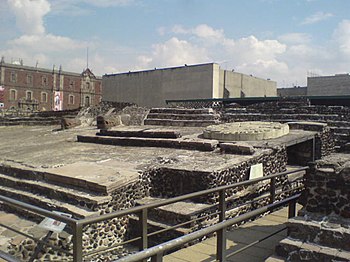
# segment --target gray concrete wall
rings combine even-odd
[[[135,72],[133,72],[103,76],[103,101],[126,102],[136,103],[140,106],[153,107],[161,107],[166,106],[165,100],[224,98],[224,92],[227,98],[231,98],[240,97],[243,92],[245,97],[252,97],[277,96],[276,82],[234,72],[223,70],[216,63],[205,64],[178,67]]]
[[[330,76],[308,77],[307,80],[307,95],[310,96],[333,96],[346,95],[350,95],[350,75],[348,74],[342,74],[340,75]]]
[[[281,97],[299,96],[306,96],[307,94],[307,87],[293,87],[291,88],[278,88],[277,91],[277,95]]]
[[[171,99],[190,99],[211,98],[218,95],[219,91],[217,85],[214,92],[213,83],[217,76],[214,77],[213,64],[206,64],[153,70],[110,75],[103,76],[103,101],[130,102],[136,103],[140,106],[153,107],[162,107],[166,105],[164,100]]]
[[[220,75],[221,75],[220,80],[220,85],[226,88],[229,93],[229,98],[241,97],[244,93],[244,97],[265,97],[263,96],[269,97],[277,95],[277,83],[274,81],[267,80],[231,71],[221,70]]]

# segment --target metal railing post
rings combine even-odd
[[[151,257],[151,262],[162,262],[163,260],[163,254],[162,253],[158,253],[157,255]]]
[[[297,201],[296,199],[291,201],[290,201],[288,205],[288,218],[291,218],[296,216],[296,207]]]
[[[270,187],[270,204],[274,203],[275,199],[276,191],[276,178],[274,177],[271,178]]]
[[[222,262],[226,261],[226,227],[223,228],[217,231],[217,260]],[[219,222],[221,222],[225,220],[226,205],[225,198],[225,190],[221,190],[220,192],[219,190]]]
[[[82,237],[82,228],[83,226],[78,222],[76,222],[73,227],[73,261],[75,262],[79,262],[83,261],[83,253],[82,246],[83,248]]]
[[[143,250],[147,248],[148,246],[148,240],[147,235],[148,231],[147,226],[147,218],[148,214],[147,209],[142,209],[141,213],[139,215],[139,224],[141,235],[141,239],[139,247],[139,250]]]

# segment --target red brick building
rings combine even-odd
[[[14,64],[5,62],[3,57],[0,62],[0,107],[4,109],[13,109],[37,111],[66,110],[98,104],[102,98],[102,78],[94,75],[88,67],[81,74],[77,73],[63,71],[61,67],[59,69],[53,68],[52,70],[34,67],[26,66],[21,63]]]

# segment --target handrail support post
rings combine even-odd
[[[223,228],[217,231],[217,260],[221,262],[225,262],[226,260],[226,227]],[[219,193],[219,222],[221,222],[225,220],[226,205],[225,198],[225,190],[220,190]]]
[[[82,236],[83,232],[82,228],[83,228],[82,224],[78,223],[75,223],[73,227],[74,234],[73,237],[73,261],[75,262],[79,262],[83,261],[83,245]]]

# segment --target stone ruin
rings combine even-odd
[[[350,261],[350,160],[348,156],[342,155],[331,156],[315,162],[310,171],[305,177],[305,190],[302,197],[304,204],[297,217],[290,219],[287,224],[289,237],[281,241],[276,249],[276,253],[288,261]]]
[[[194,156],[203,151],[209,155],[195,165],[191,165],[183,159],[160,156],[157,163],[133,173],[133,179],[103,193],[99,192],[96,196],[106,200],[100,202],[84,199],[75,200],[72,192],[67,197],[62,189],[56,190],[49,198],[63,199],[72,205],[80,206],[98,215],[154,201],[249,179],[249,171],[251,166],[258,163],[263,163],[264,175],[285,171],[289,165],[303,165],[331,154],[334,150],[333,132],[335,128],[324,121],[328,117],[311,114],[299,115],[300,105],[296,108],[287,103],[276,108],[264,105],[247,107],[229,107],[219,112],[212,109],[152,109],[145,119],[145,123],[155,125],[133,128],[127,130],[105,125],[95,136],[79,135],[77,140],[81,142],[114,145],[126,147],[136,147],[174,148],[178,150],[191,150]],[[106,221],[84,228],[84,251],[99,250],[138,234],[135,230],[138,219],[134,217],[122,217],[124,218]],[[149,228],[152,230],[194,217],[202,217],[211,213],[213,204],[217,203],[218,196],[214,194],[204,198],[200,198],[190,203],[183,203],[164,209],[158,209],[150,214]],[[283,124],[268,123],[273,132],[267,131],[265,136],[259,132],[252,132],[256,139],[240,142],[249,134],[241,131],[228,133],[219,125],[212,127],[214,123],[251,120],[256,120],[260,117],[252,111],[260,109],[265,113],[260,113],[261,118],[271,121],[283,118]],[[268,196],[269,185],[265,183],[255,188],[244,188],[228,191],[226,197],[231,199],[229,204],[232,208],[227,215],[233,217],[258,207],[267,203],[267,198],[249,206],[237,208],[236,204],[245,203],[254,195]],[[154,243],[187,233],[214,223],[216,218],[209,216],[202,221],[151,239],[149,243]],[[32,243],[28,240],[24,240],[18,247],[10,246],[10,253],[24,260],[32,253]],[[126,247],[122,247],[113,252],[96,255],[88,258],[93,261],[104,261],[131,252]],[[287,176],[276,182],[280,192],[287,188],[292,190],[303,183],[299,180]],[[72,246],[68,228],[68,232],[52,236],[53,243],[59,244],[68,249]],[[42,260],[49,259],[69,260],[64,254],[48,249],[40,255]],[[133,118],[124,117],[129,123],[142,123],[144,116],[140,110],[129,106],[130,117],[132,113],[139,118],[134,122]],[[335,207],[342,204],[339,214],[348,208],[344,201],[344,188],[339,190],[339,202]],[[186,130],[188,126],[208,127],[199,133]],[[17,173],[24,172],[26,178],[31,171],[14,171],[8,170],[3,172],[15,177]],[[304,120],[319,120],[324,123],[305,122],[295,122],[296,118]],[[77,190],[77,185],[64,184],[70,191]],[[196,210],[191,213],[174,212],[174,210]],[[221,156],[221,162],[215,162],[212,158],[216,155]],[[332,183],[331,179],[323,184],[317,183],[321,188]],[[281,106],[286,107],[286,116],[282,117]],[[311,192],[307,198],[316,191],[325,194],[320,188]],[[35,171],[35,181],[41,176],[39,172]],[[79,188],[78,192],[82,197],[85,189]],[[170,126],[174,129],[160,129],[164,125]],[[332,193],[325,192],[333,202]],[[279,194],[277,200],[288,196]],[[46,205],[37,199],[38,206]],[[213,160],[216,165],[207,166]],[[13,185],[20,185],[20,181],[15,181]],[[312,205],[305,210],[310,213]],[[241,127],[250,123],[240,123]],[[337,144],[338,150],[343,148]],[[310,107],[312,112],[316,107]],[[317,201],[324,198],[318,197]]]

